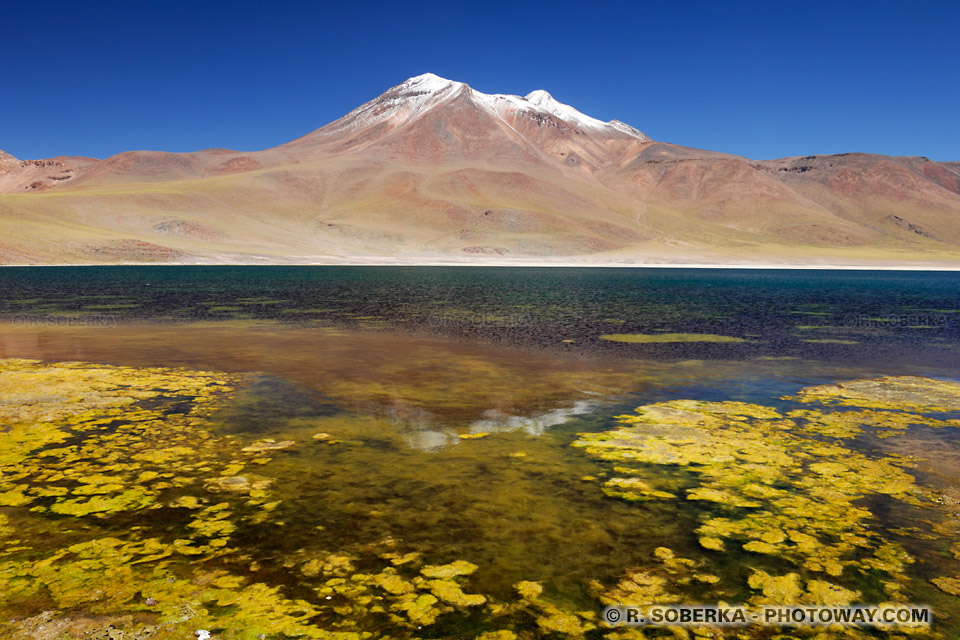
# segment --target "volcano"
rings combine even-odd
[[[657,141],[627,123],[594,119],[539,89],[524,96],[480,93],[466,84],[426,74],[407,80],[324,127],[278,147],[255,152],[209,149],[192,153],[129,151],[104,159],[65,157],[22,161],[0,151],[0,264],[146,263],[325,264],[679,264],[889,266],[960,267],[960,163],[854,153],[761,161]]]

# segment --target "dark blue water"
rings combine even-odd
[[[936,364],[949,368],[960,356],[960,273],[944,272],[780,270],[418,267],[287,267],[122,266],[118,267],[0,268],[0,317],[20,324],[185,323],[232,320],[409,332],[578,353],[636,354],[646,358],[750,358],[760,356],[800,356],[826,360],[887,361]],[[622,344],[599,339],[604,334],[707,333],[746,339],[736,344]]]

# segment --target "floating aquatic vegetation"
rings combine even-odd
[[[187,637],[196,628],[222,629],[224,638],[255,638],[259,633],[322,637],[306,621],[317,613],[307,602],[287,599],[276,588],[222,571],[204,571],[198,567],[185,577],[173,572],[166,559],[174,552],[171,546],[153,538],[129,543],[116,538],[99,538],[67,547],[41,560],[8,561],[0,563],[0,589],[5,595],[8,604],[46,592],[59,609],[81,608],[95,615],[109,616],[127,613],[147,612],[163,626],[164,631],[148,637],[165,638]],[[138,599],[138,593],[150,604],[130,604]],[[16,627],[16,621],[7,626]]]
[[[246,453],[257,453],[269,451],[273,451],[287,449],[296,445],[296,441],[288,440],[278,442],[272,439],[265,439],[253,443],[240,450]]]
[[[521,598],[521,603],[524,607],[533,612],[537,626],[544,633],[554,633],[568,636],[579,637],[597,627],[591,620],[593,616],[592,612],[571,612],[547,600],[542,597],[543,588],[539,583],[528,581],[523,581],[516,584],[514,588]]]
[[[634,477],[628,478],[615,477],[608,480],[604,483],[603,488],[604,493],[613,497],[617,497],[633,501],[638,501],[658,498],[665,499],[676,498],[675,494],[656,489],[643,480]]]
[[[711,334],[687,333],[663,333],[661,334],[609,334],[601,335],[600,339],[608,341],[627,343],[639,343],[643,344],[654,343],[682,343],[699,342],[722,343],[736,343],[745,342],[744,338]]]
[[[447,579],[459,576],[469,575],[476,571],[478,567],[470,562],[459,560],[453,563],[445,565],[429,565],[425,566],[421,569],[421,573],[428,578],[438,578]]]
[[[0,431],[0,494],[4,505],[27,510],[16,517],[26,544],[18,548],[8,547],[0,564],[0,615],[9,616],[17,603],[45,593],[60,610],[78,607],[96,615],[125,615],[140,609],[130,604],[138,592],[155,604],[149,608],[169,632],[155,637],[181,637],[201,627],[225,630],[223,637],[255,637],[259,633],[298,635],[317,632],[303,623],[316,613],[309,604],[284,598],[276,588],[205,566],[208,562],[238,553],[228,545],[241,520],[226,501],[204,507],[205,500],[189,494],[175,495],[185,487],[200,487],[207,475],[242,466],[243,452],[210,434],[205,422],[216,402],[230,392],[241,379],[229,375],[168,369],[139,369],[74,363],[44,364],[36,361],[0,360],[0,408],[6,430]],[[195,515],[176,540],[139,536],[136,526],[124,536],[90,537],[90,527],[62,528],[53,535],[40,533],[49,529],[45,517],[107,520],[122,513],[160,508],[192,510]],[[248,482],[247,495],[265,497],[265,482]],[[7,533],[8,514],[0,522],[0,534]],[[252,508],[237,504],[250,517]],[[217,483],[230,485],[231,475]],[[0,628],[8,622],[0,616]]]
[[[270,486],[272,479],[253,475],[231,475],[211,478],[206,479],[206,483],[205,488],[209,491],[215,493],[224,492],[244,494],[252,495],[256,492],[260,492]]]
[[[441,615],[482,606],[488,602],[487,596],[465,592],[459,580],[476,570],[477,566],[465,561],[459,561],[446,565],[427,565],[417,570],[421,554],[413,552],[404,554],[390,552],[379,554],[379,558],[390,563],[377,573],[355,571],[353,564],[358,558],[341,554],[330,554],[313,559],[301,568],[305,576],[324,580],[315,590],[326,602],[320,610],[332,610],[337,616],[333,626],[344,629],[362,626],[365,620],[372,625],[382,624],[385,620],[396,626],[409,628],[433,625]]]
[[[869,408],[930,412],[960,411],[960,383],[912,376],[900,376],[866,380],[861,380],[804,388],[792,399],[802,402],[817,402]]]
[[[216,439],[200,427],[213,399],[228,392],[237,379],[218,374],[158,369],[143,370],[72,363],[46,365],[33,361],[0,361],[0,394],[6,429],[0,436],[0,501],[9,506],[31,506],[34,511],[78,516],[103,515],[148,507],[166,490],[193,483],[197,472],[219,458]],[[194,407],[190,412],[167,415],[166,408],[187,401]],[[177,475],[168,470],[176,462]]]
[[[912,506],[930,508],[931,498],[891,458],[872,458],[851,449],[806,434],[850,437],[860,432],[860,425],[872,421],[875,426],[902,430],[912,424],[939,426],[951,423],[905,413],[899,404],[883,411],[792,411],[783,415],[774,408],[735,402],[672,401],[639,407],[634,414],[619,417],[622,426],[606,432],[583,434],[573,445],[584,449],[591,457],[616,463],[615,472],[621,476],[602,485],[606,495],[633,500],[649,497],[659,476],[659,487],[683,478],[688,484],[680,491],[664,492],[657,497],[669,500],[669,493],[704,504],[696,533],[706,558],[740,549],[758,559],[762,566],[777,566],[777,573],[757,568],[745,578],[754,603],[847,604],[861,599],[860,584],[867,584],[890,599],[903,599],[902,589],[908,584],[907,567],[916,560],[899,545],[886,539],[873,512],[863,500],[871,496],[885,496]],[[608,601],[689,602],[689,591],[677,587],[691,578],[665,574],[664,570],[639,569],[628,573],[618,591],[607,592]],[[950,406],[943,386],[910,380],[913,389],[939,388],[936,407]],[[821,394],[801,392],[801,398],[809,400]],[[661,558],[673,558],[665,550]]]
[[[942,577],[933,579],[930,581],[942,591],[949,594],[960,597],[960,576],[956,577]]]
[[[486,598],[482,595],[476,594],[465,594],[457,583],[451,580],[438,579],[436,580],[430,580],[425,583],[425,587],[431,591],[431,593],[441,600],[449,604],[460,607],[469,607],[482,605],[486,602]]]
[[[484,632],[477,636],[476,640],[517,640],[517,635],[513,631],[505,630],[497,630],[499,631]]]
[[[903,431],[914,425],[921,425],[935,428],[948,427],[960,427],[960,420],[942,420],[919,414],[900,411],[879,410],[873,409],[823,411],[814,409],[797,409],[787,413],[788,417],[797,421],[803,431],[831,437],[851,438],[864,432],[864,427],[877,430],[876,436],[889,437],[889,430]]]
[[[429,565],[421,551],[396,540],[364,545],[336,537],[313,522],[306,536],[283,503],[284,479],[273,471],[306,451],[336,457],[352,448],[320,446],[333,437],[311,438],[319,426],[340,437],[357,437],[339,417],[310,420],[285,439],[248,441],[215,435],[209,417],[244,379],[215,373],[0,360],[0,409],[9,428],[0,432],[0,635],[7,635],[44,609],[56,616],[86,615],[116,622],[116,628],[158,639],[189,637],[196,629],[210,629],[212,638],[239,639],[299,637],[344,640],[468,635],[489,640],[543,637],[644,637],[599,627],[595,610],[581,611],[548,583],[517,582],[514,595],[479,589],[485,572],[467,559]],[[874,459],[823,439],[811,424],[839,425],[832,413],[810,409],[802,415],[742,402],[675,401],[642,407],[615,430],[583,436],[577,444],[612,468],[593,472],[585,492],[601,491],[615,499],[646,500],[700,514],[690,540],[703,549],[681,555],[661,546],[648,566],[629,567],[613,585],[588,584],[599,604],[733,601],[762,602],[784,597],[800,603],[840,604],[883,593],[890,601],[908,598],[907,572],[914,558],[879,530],[867,498],[879,496],[919,507],[933,504],[893,458]],[[544,449],[538,448],[508,467],[518,474],[543,471]],[[877,412],[877,423],[898,430],[918,422],[895,409]],[[250,540],[288,537],[299,546],[262,553]],[[364,518],[390,512],[377,504],[357,504]],[[496,450],[504,457],[527,445],[514,442]],[[926,588],[950,589],[954,578],[943,578]],[[500,436],[466,448],[499,444]],[[596,463],[586,460],[576,477]],[[861,417],[844,418],[852,428]],[[729,553],[740,570],[731,572]]]

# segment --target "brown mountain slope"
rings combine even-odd
[[[644,263],[919,264],[960,266],[960,163],[935,163],[928,159],[849,154],[762,161],[656,142],[624,123],[591,119],[538,90],[525,97],[487,94],[428,74],[404,82],[331,124],[282,146],[254,153],[214,149],[185,154],[139,151],[122,153],[100,161],[79,157],[24,162],[0,152],[0,262],[9,264],[111,262],[329,262]]]

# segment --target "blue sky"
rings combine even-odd
[[[855,2],[807,0],[752,2],[516,2],[432,3],[369,2],[127,1],[92,0],[87,2],[53,0],[47,3],[7,2],[0,17],[0,40],[5,50],[0,70],[0,148],[24,159],[79,154],[102,158],[129,149],[189,151],[216,146],[252,150],[275,146],[320,127],[408,77],[429,71],[489,93],[525,94],[538,88],[596,118],[624,120],[659,140],[761,158],[859,151],[960,161],[960,2]]]

